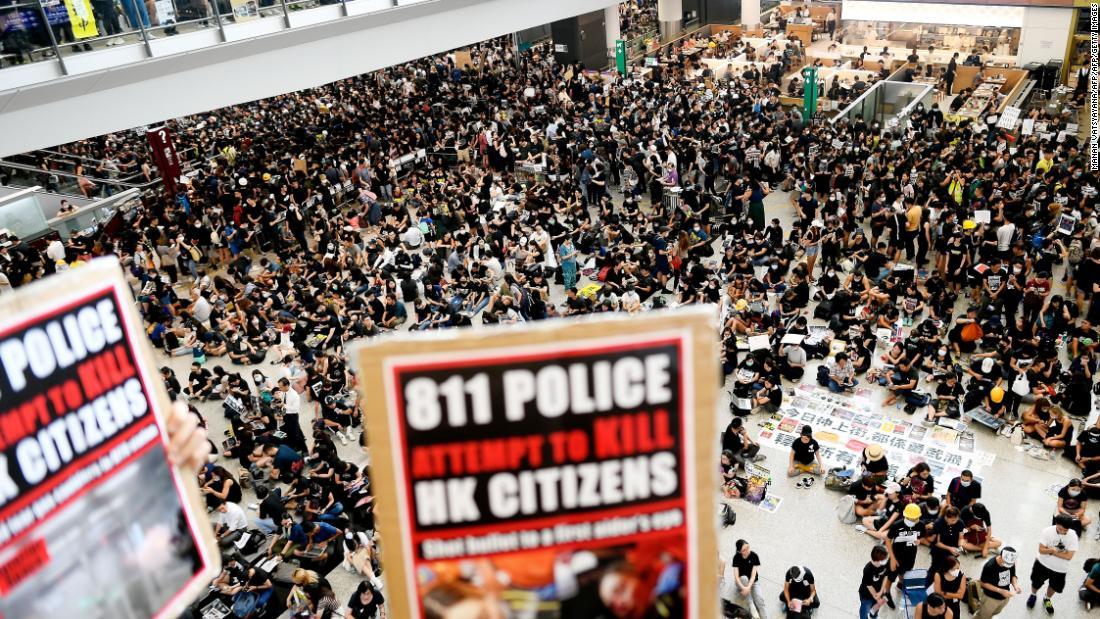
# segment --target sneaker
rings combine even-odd
[[[896,609],[896,605],[892,597],[888,592],[885,597],[886,597],[888,607],[893,610]]]
[[[250,503],[247,508],[254,511],[258,511],[259,507],[260,507],[258,503]]]
[[[867,533],[868,530],[867,527],[862,524],[856,524],[854,528],[860,533],[863,534]]]
[[[804,485],[804,481],[803,480],[799,480],[796,484],[796,488],[801,489],[805,487]]]
[[[348,440],[346,436],[341,432],[336,430],[335,434],[340,441],[342,445],[346,445],[348,444]]]
[[[1054,613],[1054,608],[1051,599],[1047,598],[1048,599],[1044,599],[1044,608],[1048,614],[1053,615]]]
[[[808,478],[804,478],[803,483],[804,483],[804,487],[808,489],[809,488],[814,484],[815,480],[813,477],[806,477]]]
[[[766,460],[767,456],[762,454],[758,454],[753,457],[753,462],[760,462]]]
[[[1027,608],[1032,609],[1035,605],[1037,601],[1037,597],[1035,594],[1031,594],[1028,598],[1026,604]]]

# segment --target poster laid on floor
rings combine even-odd
[[[151,359],[129,287],[116,260],[103,258],[0,297],[0,501],[0,617],[176,617],[217,573],[219,557],[193,471],[182,471],[168,462],[164,424],[167,396]]]
[[[512,326],[431,332],[382,338],[359,344],[353,351],[364,400],[366,434],[391,616],[422,618],[462,611],[464,616],[512,616],[545,619],[615,616],[666,616],[708,619],[717,616],[717,583],[712,576],[716,538],[715,467],[717,456],[714,422],[718,359],[715,308],[696,307],[642,316],[551,320]]]
[[[859,388],[854,395],[835,394],[820,386],[803,384],[793,391],[779,412],[760,423],[759,441],[786,452],[799,435],[802,425],[809,424],[821,447],[821,455],[827,466],[858,470],[862,451],[868,444],[877,444],[883,447],[890,465],[889,477],[893,479],[906,474],[911,466],[926,461],[936,478],[951,479],[967,468],[977,473],[981,468],[993,464],[993,453],[975,450],[974,436],[962,423],[952,427],[922,425],[923,411],[911,417],[912,421],[899,421],[882,414],[879,407],[872,406],[869,389]]]

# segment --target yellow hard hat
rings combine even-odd
[[[744,299],[739,299],[735,305],[735,309],[739,311],[745,311],[749,306],[748,302]]]
[[[977,228],[977,223],[973,220],[967,220],[963,221],[962,226],[964,230],[971,230]]]
[[[921,508],[917,505],[913,503],[908,504],[903,511],[903,515],[906,519],[913,520],[919,520],[922,514]]]
[[[1003,400],[1005,393],[1004,389],[998,386],[992,389],[990,393],[990,399],[995,403],[999,403]]]

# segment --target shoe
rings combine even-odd
[[[860,533],[863,534],[867,533],[868,530],[867,527],[861,524],[857,524],[854,528]]]
[[[805,487],[803,481],[804,480],[799,480],[796,484],[796,488],[801,489]]]
[[[888,607],[893,610],[896,609],[896,605],[892,597],[888,592],[886,596],[886,598]]]
[[[1028,598],[1026,603],[1027,609],[1033,609],[1037,601],[1037,597],[1035,594],[1031,594]]]
[[[259,503],[252,503],[248,505],[248,509],[255,511],[258,511],[259,507]]]
[[[808,477],[803,479],[804,487],[808,489],[814,485],[815,479],[812,477]]]
[[[753,457],[753,462],[760,462],[766,460],[767,456],[762,454],[758,454]]]
[[[1053,615],[1054,613],[1054,608],[1051,599],[1047,598],[1048,599],[1044,599],[1044,608],[1048,614]]]
[[[346,436],[341,432],[336,430],[335,434],[340,441],[342,445],[346,445],[348,444],[348,440]]]

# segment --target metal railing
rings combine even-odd
[[[144,0],[91,0],[92,12],[74,24],[63,0],[17,0],[0,8],[0,75],[30,64],[53,63],[57,78],[71,74],[69,65],[75,56],[122,46],[132,47],[137,53],[121,54],[125,64],[187,50],[187,46],[167,45],[158,40],[207,31],[200,47],[355,15],[374,13],[435,0],[156,0],[149,7]],[[312,9],[321,9],[322,14],[300,19],[291,16]],[[265,20],[282,23],[259,26],[248,23]],[[326,10],[325,6],[339,6],[338,11]],[[76,3],[81,9],[87,5]]]

